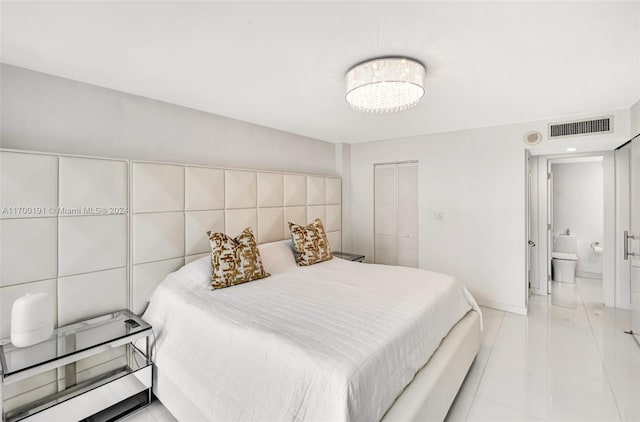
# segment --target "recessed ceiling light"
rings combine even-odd
[[[575,152],[577,149],[574,147],[569,147],[571,148],[567,148],[566,151],[569,152]]]

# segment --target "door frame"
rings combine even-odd
[[[539,266],[538,265],[538,254],[537,252],[538,238],[538,157],[531,155],[527,149],[525,159],[526,171],[525,175],[527,185],[525,203],[525,211],[527,224],[525,236],[525,257],[526,261],[525,286],[525,306],[528,307],[528,303],[529,297],[537,287]],[[528,243],[533,241],[533,246]]]
[[[630,144],[629,153],[629,225],[628,229],[631,239],[627,239],[623,234],[623,243],[626,242],[631,252],[628,257],[630,301],[631,303],[631,333],[640,345],[640,256],[637,256],[640,252],[638,235],[640,236],[640,214],[639,215],[640,199],[638,197],[640,190],[637,183],[640,173],[640,139],[635,137]]]
[[[604,219],[603,223],[604,241],[602,303],[606,306],[615,307],[616,273],[616,258],[615,247],[616,243],[615,224],[616,219],[615,192],[615,156],[614,151],[601,151],[585,153],[538,156],[538,239],[541,240],[538,245],[538,282],[536,286],[532,286],[532,294],[541,295],[547,295],[547,287],[551,278],[550,267],[552,248],[549,232],[549,218],[548,179],[551,162],[555,160],[599,156],[603,157],[602,163],[603,169]]]
[[[630,160],[631,144],[615,149],[616,171],[616,280],[615,299],[616,307],[631,310],[630,262],[624,259],[623,253],[624,247],[624,238],[623,233],[630,230],[630,203],[631,187]]]

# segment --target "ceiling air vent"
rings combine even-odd
[[[567,122],[549,124],[549,139],[573,136],[608,133],[613,132],[613,116],[608,116],[606,117],[591,119],[586,119]]]

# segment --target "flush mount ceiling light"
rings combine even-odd
[[[350,69],[345,76],[346,84],[346,99],[353,109],[361,112],[372,113],[388,113],[406,110],[416,105],[424,94],[425,67],[417,61],[409,58],[394,57],[374,59],[357,65]]]

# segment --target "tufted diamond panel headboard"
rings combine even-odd
[[[205,256],[210,252],[207,230],[219,231],[235,237],[247,226],[251,226],[260,244],[289,238],[288,221],[304,224],[318,217],[324,221],[332,250],[339,250],[341,245],[341,180],[337,177],[261,171],[214,168],[133,161],[131,165],[131,201],[132,211],[131,246],[131,274],[130,293],[132,310],[138,314],[145,309],[151,292],[166,275],[192,260]]]

